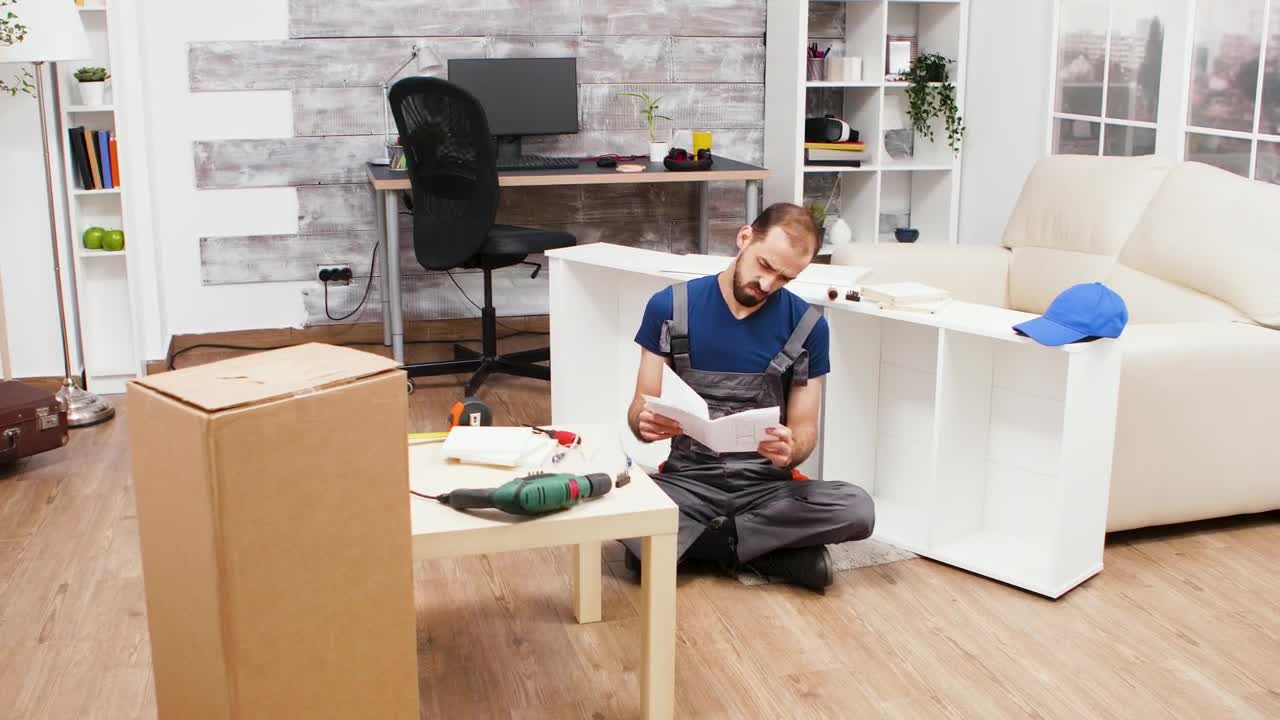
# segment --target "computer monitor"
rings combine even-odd
[[[521,155],[521,136],[576,133],[579,129],[578,116],[576,57],[557,58],[451,59],[448,63],[448,80],[467,90],[479,100],[485,111],[491,133],[498,141],[498,162],[513,160]]]

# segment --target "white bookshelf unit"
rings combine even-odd
[[[124,393],[126,382],[144,373],[140,294],[131,279],[137,276],[131,269],[129,194],[131,173],[126,173],[128,138],[120,131],[123,103],[113,102],[117,81],[119,41],[114,42],[112,9],[100,0],[86,0],[78,10],[93,50],[93,59],[56,63],[56,78],[59,124],[57,130],[65,180],[68,227],[67,248],[71,261],[75,311],[67,320],[78,323],[86,389],[99,394]],[[82,127],[94,131],[105,131],[116,138],[118,167],[123,178],[112,177],[112,189],[85,187],[70,141],[69,130]],[[77,68],[88,66],[105,67],[110,74],[103,105],[83,105],[75,75]],[[86,229],[96,226],[125,232],[125,249],[115,251],[85,248],[83,238]]]
[[[948,69],[960,116],[964,117],[964,76],[969,0],[769,0],[767,11],[766,107],[764,153],[770,175],[764,184],[764,203],[783,202],[826,205],[830,197],[830,214],[843,218],[853,232],[853,242],[896,242],[893,229],[908,222],[919,231],[918,243],[955,244],[957,235],[960,156],[949,147],[942,119],[934,118],[934,141],[915,135],[912,156],[896,159],[885,152],[885,131],[909,128],[907,83],[885,79],[888,36],[915,36],[919,54],[939,53],[955,61]],[[804,165],[804,119],[828,113],[848,122],[867,148],[860,167]],[[827,72],[844,57],[861,57],[861,78],[813,81],[807,79],[806,49],[811,42],[830,49]],[[809,23],[812,9],[821,4],[844,15],[844,38],[815,37]]]

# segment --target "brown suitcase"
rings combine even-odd
[[[16,381],[0,381],[0,464],[61,447],[67,443],[68,436],[66,411],[61,407],[53,393]]]

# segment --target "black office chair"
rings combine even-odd
[[[482,105],[469,92],[442,79],[410,76],[395,83],[390,90],[390,104],[403,147],[412,190],[413,234],[415,255],[425,270],[482,269],[484,281],[484,300],[482,310],[482,351],[455,344],[454,360],[405,365],[410,378],[472,372],[464,393],[473,396],[491,372],[550,380],[550,367],[534,363],[550,361],[549,347],[501,355],[497,352],[496,311],[493,305],[492,271],[524,262],[530,254],[576,245],[576,238],[570,233],[494,224],[499,198],[494,143]]]

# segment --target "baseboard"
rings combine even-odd
[[[202,345],[230,345],[258,348],[289,346],[313,342],[333,344],[354,343],[368,343],[371,352],[383,347],[383,325],[379,323],[356,323],[337,325],[321,325],[302,328],[277,328],[176,335],[172,337],[165,359],[146,362],[146,374],[168,372],[170,359],[187,349]],[[406,322],[406,343],[418,340],[460,340],[479,337],[481,331],[480,318],[455,319]],[[548,332],[549,328],[549,315],[498,317],[500,336],[512,331]]]

